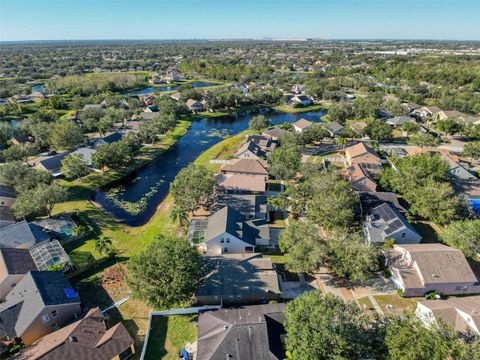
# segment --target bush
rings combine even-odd
[[[400,297],[404,297],[404,290],[400,289],[397,289],[396,293],[397,291],[397,293]]]

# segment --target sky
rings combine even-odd
[[[480,40],[480,0],[0,0],[0,41],[35,40],[125,39],[206,39],[283,38],[364,39],[427,39],[450,40]]]

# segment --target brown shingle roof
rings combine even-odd
[[[302,130],[307,128],[311,126],[312,126],[313,123],[307,120],[302,118],[292,124],[292,126],[298,127],[298,128],[302,129]]]
[[[375,163],[381,164],[381,160],[378,154],[371,148],[363,143],[361,143],[361,142],[357,144],[347,148],[344,152],[348,153],[351,159],[368,155],[370,155],[374,158],[376,158]]]
[[[268,173],[265,166],[265,162],[260,162],[259,160],[242,158],[243,159],[236,159],[227,164],[222,165],[220,169],[222,172],[241,173],[246,173],[264,175],[268,175]]]
[[[266,188],[265,176],[261,175],[254,175],[232,174],[222,174],[217,177],[218,182],[218,186],[223,189],[230,190],[238,190],[256,192],[264,192]]]

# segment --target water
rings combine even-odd
[[[254,114],[236,116],[206,119],[193,122],[189,131],[166,152],[136,172],[105,189],[100,189],[92,194],[93,200],[99,204],[113,217],[130,226],[140,226],[146,223],[154,214],[158,206],[168,194],[170,184],[180,170],[196,159],[206,149],[223,140],[223,136],[236,134],[248,128],[248,123]],[[132,215],[114,204],[114,202],[107,198],[107,191],[113,187],[120,188],[121,192],[116,198],[122,201],[137,202],[154,188],[156,193],[149,195],[145,210],[137,215]],[[297,114],[273,113],[266,115],[274,125],[278,125],[287,122],[294,122],[301,118],[305,118],[317,122],[326,112],[320,111]]]
[[[125,95],[134,96],[140,96],[153,94],[156,90],[162,92],[177,91],[180,86],[176,85],[171,86],[151,87],[147,87],[140,89],[124,92]],[[219,84],[208,82],[200,81],[196,81],[185,85],[192,88],[201,88],[217,85]]]
[[[480,199],[470,199],[470,204],[474,211],[478,214],[480,214]]]
[[[38,85],[33,85],[32,88],[32,92],[43,92],[45,88],[45,85],[43,84],[36,84]]]

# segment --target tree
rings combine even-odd
[[[92,162],[97,169],[103,169],[107,168],[114,169],[129,165],[134,159],[135,151],[132,145],[128,143],[124,138],[122,140],[115,142],[98,146],[95,153],[92,157]]]
[[[25,164],[18,162],[10,162],[0,166],[0,184],[13,187],[18,192],[22,192],[34,188],[40,184],[50,184],[54,178],[50,172],[42,170],[37,170]]]
[[[329,107],[328,112],[328,116],[331,121],[340,123],[341,124],[345,124],[346,120],[352,117],[353,117],[352,106],[348,103],[344,101],[339,101],[341,102],[334,103]]]
[[[6,145],[9,140],[10,140],[14,133],[14,129],[13,126],[6,122],[2,122],[4,121],[0,122],[0,145]]]
[[[464,145],[464,149],[463,153],[464,155],[476,160],[480,159],[480,141],[476,141],[474,142],[467,143]]]
[[[440,235],[443,242],[462,251],[467,257],[475,258],[480,252],[480,220],[476,219],[472,220],[455,221],[451,222],[446,231]]]
[[[292,214],[295,219],[302,215],[305,215],[307,205],[311,199],[313,189],[310,181],[305,181],[298,184],[292,185],[287,185],[285,191],[279,193],[277,197],[272,197],[268,198],[269,203],[274,207],[282,209],[287,210]]]
[[[270,123],[265,116],[261,115],[257,115],[257,116],[252,117],[250,121],[249,122],[249,129],[252,130],[256,131],[260,131],[269,127]]]
[[[171,185],[170,190],[175,201],[175,205],[179,208],[189,212],[193,212],[201,206],[207,206],[211,200],[213,189],[215,185],[215,180],[213,175],[204,165],[196,165],[192,163],[178,173]]]
[[[283,144],[271,152],[268,156],[269,169],[268,170],[270,175],[276,179],[287,180],[291,180],[296,176],[297,172],[300,168],[301,164],[301,155],[299,150],[296,146],[292,145]]]
[[[105,111],[104,109],[98,108],[87,108],[87,109],[80,111],[78,117],[83,126],[87,132],[98,130],[99,128],[100,119],[101,119]]]
[[[5,150],[4,153],[5,159],[8,161],[25,161],[28,165],[28,157],[35,154],[37,150],[36,144],[28,143],[24,143],[22,144],[12,145]]]
[[[128,264],[128,270],[127,283],[134,296],[145,301],[151,306],[155,308],[168,308],[174,306],[183,306],[191,300],[201,275],[200,253],[184,239],[163,236],[159,236],[145,250],[131,258]]]
[[[339,277],[347,279],[355,283],[362,283],[369,279],[373,273],[378,269],[379,261],[379,255],[375,248],[368,245],[360,234],[347,234],[343,233],[336,233],[327,243],[328,248],[330,253],[328,263],[330,269]]]
[[[323,173],[309,179],[312,184],[312,198],[307,207],[307,217],[319,225],[328,229],[350,226],[353,221],[355,214],[355,210],[358,204],[358,196],[353,190],[349,182],[340,178],[335,173]]]
[[[68,193],[67,189],[55,183],[49,185],[41,183],[33,189],[20,192],[13,206],[13,211],[16,217],[23,218],[33,214],[42,214],[46,213],[50,216],[55,205],[66,200]]]
[[[319,229],[311,222],[291,221],[287,229],[281,233],[279,245],[281,250],[285,255],[287,260],[286,264],[287,270],[297,272],[313,272],[319,269],[325,263],[327,252],[325,240],[319,234]]]
[[[170,214],[170,218],[173,222],[174,221],[178,220],[181,228],[186,228],[188,224],[188,211],[185,210],[177,206],[175,206],[172,210]]]
[[[418,146],[423,147],[432,147],[436,146],[440,143],[440,139],[436,137],[429,133],[415,133],[408,141],[408,145]]]
[[[61,170],[64,175],[69,178],[80,178],[88,173],[88,167],[82,156],[79,154],[70,154],[64,158],[61,162]]]
[[[314,124],[306,129],[301,133],[301,138],[303,143],[306,144],[310,144],[314,142],[320,142],[325,138],[329,137],[330,135],[329,131],[327,129],[324,124],[314,123]]]
[[[368,123],[366,128],[365,129],[366,134],[373,140],[383,140],[390,139],[392,136],[392,130],[390,126],[384,122],[380,120],[376,119],[371,119]]]
[[[409,136],[418,132],[420,128],[420,125],[415,122],[411,121],[407,121],[409,122],[405,122],[402,126],[402,130],[406,133],[407,133],[407,136]]]
[[[83,134],[81,129],[73,121],[67,120],[65,121],[58,121],[53,127],[51,135],[50,141],[52,145],[56,150],[60,150],[73,151],[83,140]]]
[[[446,119],[444,120],[438,120],[434,125],[436,129],[442,132],[447,136],[462,132],[464,128],[464,126],[459,122],[453,119]]]
[[[286,346],[293,360],[316,359],[360,359],[375,358],[374,349],[381,351],[379,344],[375,343],[378,336],[376,327],[369,323],[368,318],[356,304],[345,302],[341,299],[331,294],[323,295],[317,291],[310,291],[287,303],[285,313],[286,318],[285,327],[287,333]]]
[[[110,257],[113,253],[113,246],[112,241],[108,238],[102,235],[96,239],[95,240],[95,250],[102,255]]]

